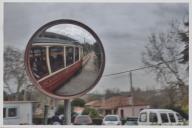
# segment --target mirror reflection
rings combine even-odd
[[[83,28],[77,25],[71,24],[59,24],[43,29],[36,34],[31,40],[31,46],[29,52],[29,63],[30,71],[34,80],[39,84],[40,88],[49,93],[59,96],[68,96],[75,95],[81,93],[86,90],[91,88],[97,81],[102,72],[101,69],[103,65],[104,54],[101,43],[95,39],[93,35]]]

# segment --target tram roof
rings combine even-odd
[[[76,40],[67,36],[62,35],[51,32],[44,32],[44,33],[38,36],[33,39],[33,43],[37,44],[39,43],[43,44],[41,43],[47,43],[45,44],[50,43],[56,43],[63,44],[76,45],[80,45],[80,43]]]

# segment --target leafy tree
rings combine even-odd
[[[113,96],[117,96],[121,94],[120,90],[115,88],[111,89],[109,89],[105,90],[105,98],[109,98]]]
[[[87,55],[92,49],[92,47],[89,43],[85,42],[82,44],[83,50],[84,55]]]
[[[84,115],[88,115],[92,118],[98,118],[99,117],[99,113],[97,112],[98,111],[93,108],[87,108],[89,107],[85,108],[83,112],[81,113]]]
[[[64,114],[64,105],[59,105],[57,108],[55,113],[59,115],[62,114]],[[78,114],[73,111],[73,105],[71,108],[71,121],[73,122],[75,117],[78,115]]]
[[[8,100],[8,96],[9,97],[7,93],[8,92],[3,91],[3,98],[4,100]]]
[[[189,117],[188,113],[185,113],[182,109],[181,107],[177,107],[169,106],[165,106],[166,109],[171,109],[179,113],[180,115],[181,113],[181,116],[188,120],[188,115]]]
[[[74,106],[83,107],[85,106],[85,101],[83,99],[77,98],[75,99],[71,102],[72,107],[73,106],[74,108]]]
[[[64,105],[59,105],[57,108],[56,113],[60,114],[64,114]]]
[[[93,48],[95,52],[95,54],[97,57],[98,58],[94,60],[96,61],[94,62],[97,67],[100,68],[101,64],[101,58],[102,60],[101,56],[102,58],[101,49],[98,42],[96,42],[93,44]]]

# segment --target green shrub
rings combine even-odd
[[[75,99],[71,102],[71,106],[74,107],[74,106],[83,107],[85,106],[85,101],[83,99],[77,98]]]
[[[92,108],[85,108],[83,112],[81,113],[84,115],[88,115],[92,118],[98,118],[99,117],[99,113],[97,112],[98,111]]]
[[[127,120],[128,119],[121,119],[122,125],[124,125]]]
[[[102,125],[102,118],[94,118],[92,119],[93,125]]]
[[[33,118],[33,124],[38,125],[43,125],[44,123],[44,122],[43,118]]]

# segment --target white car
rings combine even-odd
[[[103,120],[102,124],[105,125],[121,125],[122,124],[119,116],[117,115],[106,115],[103,119]]]
[[[183,125],[184,123],[184,118],[178,113],[172,110],[166,109],[145,109],[141,111],[140,111],[138,119],[138,125]]]

